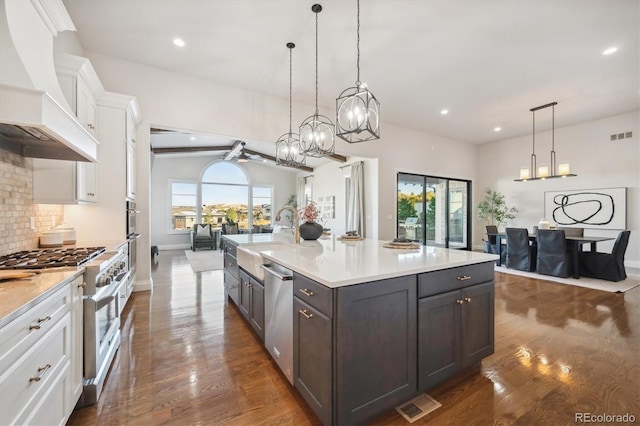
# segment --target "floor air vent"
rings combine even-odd
[[[427,394],[422,394],[407,402],[395,407],[396,411],[409,422],[412,423],[438,408],[442,405]]]

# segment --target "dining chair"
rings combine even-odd
[[[548,230],[538,229],[537,236],[537,272],[540,274],[565,278],[569,277],[571,266],[571,257],[568,253],[565,232],[562,230]]]
[[[500,261],[496,260],[496,265],[504,264],[506,256],[506,247],[501,246],[499,238],[501,238],[498,234],[499,232],[497,226],[493,225],[487,225],[486,227],[487,241],[489,245],[489,253],[496,254],[500,255]]]
[[[535,271],[536,267],[536,253],[537,249],[535,245],[530,245],[528,231],[526,228],[506,228],[506,239],[507,243],[506,254],[506,264],[507,268],[525,271]]]
[[[624,258],[627,247],[630,234],[630,230],[625,230],[618,234],[611,253],[593,252],[586,252],[580,253],[580,273],[582,276],[596,278],[615,282],[627,279],[624,263]]]

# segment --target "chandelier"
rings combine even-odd
[[[292,49],[295,48],[295,44],[291,42],[285,44],[289,50],[289,75],[290,79],[289,90],[289,132],[280,136],[276,143],[276,164],[281,166],[294,167],[304,166],[306,163],[306,157],[301,149],[299,135],[292,132]]]
[[[530,169],[524,168],[520,169],[520,179],[513,179],[516,181],[543,180],[553,178],[563,178],[577,176],[574,174],[570,173],[570,167],[569,163],[561,163],[556,166],[555,137],[555,106],[557,102],[547,104],[530,109],[533,115],[533,122],[532,153],[530,157]],[[551,135],[552,145],[550,155],[550,166],[545,165],[537,166],[537,158],[535,154],[535,112],[552,106],[552,128]]]
[[[315,28],[316,32],[315,45],[316,50],[315,65],[315,113],[303,121],[299,128],[300,144],[304,155],[314,157],[324,157],[334,154],[335,150],[335,136],[335,127],[329,118],[319,114],[318,105],[318,15],[322,10],[321,4],[314,4],[311,9],[315,14]]]
[[[378,139],[380,138],[379,130],[380,108],[380,104],[376,98],[360,80],[360,1],[357,0],[357,75],[355,86],[345,89],[339,96],[336,101],[336,114],[337,136],[349,143],[363,142]]]

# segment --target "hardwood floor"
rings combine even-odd
[[[153,270],[154,292],[135,293],[124,311],[122,321],[122,342],[98,404],[74,411],[68,425],[191,425],[320,424],[318,419],[295,390],[286,380],[234,305],[224,299],[222,271],[194,273],[181,250],[160,252]],[[552,425],[575,424],[575,413],[618,415],[631,414],[640,423],[640,286],[620,295],[500,273],[496,273],[495,354],[485,359],[480,369],[469,373],[465,379],[446,383],[428,392],[443,406],[412,424],[455,425],[489,424]],[[374,425],[409,424],[392,409],[372,421]]]

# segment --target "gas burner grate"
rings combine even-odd
[[[60,248],[20,251],[8,255],[0,256],[0,270],[13,269],[39,269],[59,267],[78,267],[98,256],[106,251],[106,247],[86,247],[84,248]]]

